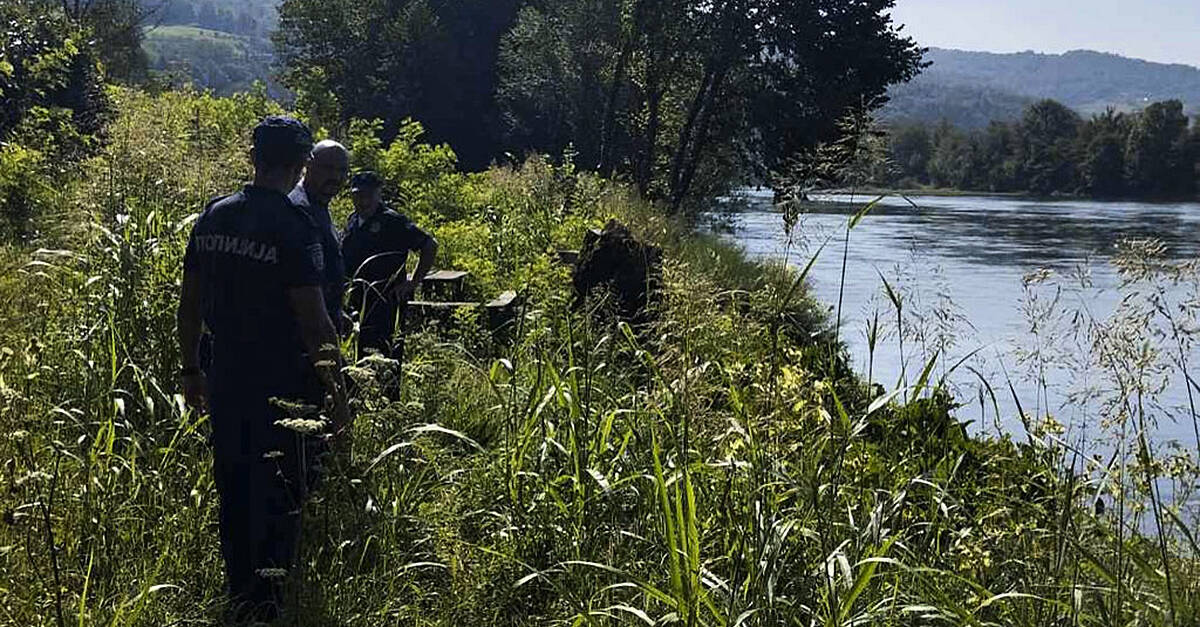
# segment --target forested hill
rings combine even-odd
[[[174,84],[189,82],[225,94],[246,90],[257,80],[275,87],[271,79],[274,52],[269,36],[278,23],[277,0],[140,0],[147,15],[143,45],[150,70],[158,72],[163,79]]]
[[[995,119],[1016,119],[1027,104],[1039,99],[1054,99],[1085,115],[1099,113],[1110,107],[1123,111],[1139,110],[1152,102],[1179,99],[1190,113],[1200,113],[1200,68],[1183,65],[1162,64],[1091,51],[1074,51],[1063,54],[1045,54],[1030,52],[1001,54],[932,48],[925,59],[932,63],[917,79],[892,91],[893,100],[880,116],[889,120],[935,122],[944,118],[962,127],[980,127]]]

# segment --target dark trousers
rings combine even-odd
[[[374,293],[368,288],[356,290],[353,294],[352,301],[355,308],[354,317],[360,324],[358,343],[359,357],[363,357],[372,352],[376,352],[388,358],[401,359],[403,354],[403,336],[397,336],[397,328],[402,326],[405,313],[405,306],[390,298]]]
[[[213,369],[210,404],[213,433],[213,467],[215,483],[220,498],[219,531],[229,593],[237,618],[248,620],[271,620],[277,616],[282,605],[281,593],[283,581],[294,564],[300,538],[301,514],[305,500],[318,480],[317,463],[324,446],[313,437],[274,425],[276,421],[289,417],[271,403],[272,397],[319,405],[322,397],[314,375],[290,382],[266,375],[276,381],[264,381],[261,370],[256,379],[240,368]]]

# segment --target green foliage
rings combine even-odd
[[[43,154],[38,151],[15,144],[6,144],[0,147],[0,214],[3,218],[3,223],[0,227],[0,240],[8,242],[19,241],[27,236],[33,217],[50,202],[46,182],[41,178],[45,163]]]
[[[752,174],[764,178],[797,151],[836,134],[835,121],[851,106],[878,98],[888,85],[910,79],[920,64],[920,50],[889,21],[890,0],[855,3],[830,2],[796,5],[740,0],[711,5],[684,0],[664,2],[614,0],[544,3],[519,0],[439,3],[417,0],[396,3],[288,0],[282,4],[275,44],[286,71],[285,82],[329,129],[334,108],[340,108],[339,121],[381,119],[384,139],[394,138],[407,118],[422,122],[432,142],[452,145],[465,168],[476,172],[507,153],[576,154],[575,163],[608,176],[619,174],[631,180],[643,196],[666,201],[673,211],[722,193]]]
[[[852,107],[875,102],[888,85],[909,80],[919,68],[921,51],[890,22],[891,1],[790,3],[735,1],[715,3],[586,0],[527,6],[501,45],[499,100],[514,148],[558,154],[569,149],[578,151],[579,163],[607,174],[617,173],[633,181],[642,195],[665,200],[676,213],[754,176],[766,180],[796,154],[838,137],[837,121]]]
[[[1172,532],[1166,561],[1155,541],[1124,518],[1092,512],[1096,498],[1141,500],[1127,475],[1077,475],[1053,437],[1024,444],[971,437],[953,415],[955,401],[926,375],[919,386],[882,397],[849,373],[821,309],[792,271],[750,263],[738,250],[698,236],[623,185],[535,157],[518,168],[458,174],[449,148],[422,144],[420,126],[405,124],[396,142],[379,141],[377,123],[351,124],[360,164],[380,168],[405,205],[443,241],[446,265],[477,271],[479,291],[518,287],[527,298],[509,339],[490,337],[471,313],[409,336],[404,364],[373,357],[346,369],[359,385],[353,453],[327,459],[324,484],[306,508],[302,559],[288,579],[294,610],[283,624],[308,625],[764,625],[1187,625],[1200,616],[1196,554]],[[118,91],[110,141],[73,176],[54,182],[70,214],[46,217],[44,249],[0,248],[0,513],[0,606],[12,624],[152,625],[220,623],[223,594],[206,418],[185,409],[175,389],[174,304],[188,228],[209,196],[234,189],[248,175],[246,144],[253,123],[280,108],[263,97]],[[614,217],[665,250],[664,287],[653,324],[636,330],[613,320],[600,300],[579,311],[554,251]],[[400,391],[384,395],[382,382],[399,374]]]
[[[10,140],[30,111],[36,108],[68,110],[79,133],[97,134],[103,125],[106,102],[95,53],[87,43],[87,32],[77,27],[59,10],[40,0],[18,0],[0,4],[0,91],[5,105],[0,113],[0,140]]]
[[[108,78],[127,84],[139,82],[146,77],[147,57],[142,48],[143,38],[143,26],[153,11],[143,7],[143,0],[93,0],[85,3],[53,3],[57,6],[67,7],[68,14],[72,20],[86,28]]]
[[[274,57],[270,36],[277,22],[276,3],[271,0],[259,0],[247,2],[227,0],[140,0],[143,10],[151,15],[151,27],[144,29],[144,47],[153,83],[192,84],[225,95],[252,90],[256,83],[266,84],[273,95],[283,92],[274,81]]]
[[[914,186],[926,185],[963,190],[1052,194],[1084,194],[1101,198],[1134,197],[1153,199],[1191,198],[1197,191],[1196,167],[1200,166],[1200,154],[1179,100],[1153,104],[1138,114],[1125,114],[1110,110],[1087,121],[1057,102],[1043,101],[1029,106],[1020,120],[1010,123],[995,121],[984,130],[964,131],[944,121],[933,129],[922,125],[893,127],[890,154],[898,169],[890,176],[875,177],[876,184]]]
[[[327,92],[341,105],[339,122],[355,119],[382,119],[386,138],[392,139],[406,119],[415,119],[424,124],[433,142],[452,144],[468,170],[483,170],[498,153],[497,116],[493,101],[497,41],[511,23],[517,9],[518,0],[474,0],[451,2],[408,0],[399,2],[344,0],[286,0],[280,5],[279,26],[274,38],[280,62],[285,66],[284,83],[305,98],[323,98]]]
[[[1182,103],[1178,100],[1150,105],[1134,119],[1127,141],[1125,160],[1128,187],[1135,193],[1152,197],[1186,197],[1196,192],[1195,167],[1200,161],[1200,154],[1191,143],[1188,117],[1184,115]]]
[[[1077,186],[1075,144],[1082,121],[1077,113],[1056,102],[1047,100],[1033,104],[1026,111],[1021,124],[1022,133],[1018,157],[1029,191],[1043,196],[1056,191],[1074,190]]]
[[[264,42],[258,42],[258,48],[251,39],[219,31],[214,31],[188,26],[162,26],[146,30],[144,46],[152,69],[170,75],[185,77],[196,84],[213,90],[220,94],[250,91],[256,81],[266,82],[269,78],[266,68],[270,61],[269,48],[263,50]]]
[[[37,238],[36,218],[48,211],[60,209],[55,180],[67,177],[78,160],[93,152],[108,117],[110,102],[104,87],[95,49],[88,39],[88,32],[74,23],[58,8],[37,0],[20,0],[0,5],[0,97],[5,105],[0,110],[0,242],[29,241]]]

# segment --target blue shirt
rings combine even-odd
[[[206,294],[204,320],[213,337],[213,366],[218,370],[252,372],[254,368],[278,368],[297,373],[295,366],[307,363],[298,325],[292,310],[288,293],[293,288],[322,285],[323,276],[323,253],[317,228],[308,216],[277,191],[248,185],[242,191],[210,203],[193,227],[184,261],[185,272],[200,275]]]
[[[339,234],[334,226],[328,207],[312,200],[302,185],[298,185],[288,197],[291,202],[306,213],[315,224],[320,234],[324,265],[322,289],[327,311],[336,328],[341,329],[343,321],[342,310],[345,290],[344,265]]]

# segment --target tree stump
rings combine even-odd
[[[572,276],[577,301],[580,305],[597,290],[607,290],[612,296],[616,314],[620,320],[636,324],[652,321],[652,310],[662,283],[662,250],[636,238],[627,227],[616,221],[610,221],[602,231],[590,230],[586,235]]]

